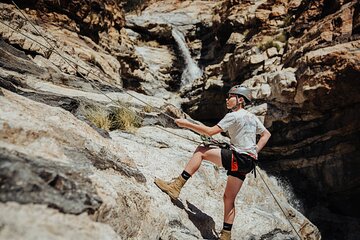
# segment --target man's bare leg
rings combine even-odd
[[[207,147],[199,146],[195,151],[192,157],[187,164],[185,168],[185,171],[192,175],[198,170],[201,164],[202,160],[206,160],[211,162],[215,164],[220,167],[221,165],[222,167],[221,154],[221,149],[219,148],[211,148]]]

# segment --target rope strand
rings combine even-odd
[[[292,228],[299,238],[301,240],[302,240],[302,238],[290,220],[287,216],[284,209],[281,206],[279,202],[275,196],[274,195],[267,183],[265,181],[261,173],[259,172],[261,171],[257,171],[260,177],[264,183],[266,187],[271,194],[277,204],[288,221]],[[256,165],[255,172],[257,167]]]
[[[77,72],[86,80],[88,80],[85,76],[78,71],[74,66],[70,64],[68,60],[61,55],[57,50],[49,41],[35,26],[30,20],[22,11],[16,4],[13,0],[12,2],[25,19],[28,21],[37,32],[47,43],[50,47],[49,51],[50,50],[52,50],[56,53],[70,66]],[[123,92],[143,103],[146,105],[155,109],[158,109],[153,106],[137,97],[132,94],[128,93],[127,91],[123,90]],[[175,120],[175,118],[163,112],[158,111],[160,113],[170,118],[170,119]],[[112,101],[114,101],[113,100],[101,91],[101,89],[96,86],[97,89],[108,98]],[[91,69],[89,70],[84,69],[86,68],[82,68],[87,71],[87,74],[92,73]],[[101,80],[101,76],[96,76],[98,75],[94,74],[95,76],[100,78]],[[110,83],[109,84],[110,86],[115,87]],[[75,63],[76,65],[81,67],[81,66]]]

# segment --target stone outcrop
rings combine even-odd
[[[61,26],[63,22],[65,25],[77,24],[66,16],[61,16],[63,17],[57,20],[58,14],[53,17],[46,15],[50,19],[40,19],[42,26],[36,25],[37,31],[34,30],[31,24],[18,12],[14,6],[3,4],[1,9],[3,22],[8,25],[1,24],[0,33],[3,39],[9,43],[17,46],[26,51],[27,54],[32,57],[37,64],[37,67],[41,67],[48,76],[43,77],[52,80],[65,81],[62,72],[72,75],[70,78],[74,79],[76,75],[84,76],[92,80],[96,80],[101,82],[116,83],[121,83],[119,71],[120,65],[113,56],[110,56],[103,51],[89,38],[84,36],[80,40],[77,31],[73,31],[62,28],[58,28],[50,24],[46,21],[53,21]],[[29,11],[28,19],[32,19],[31,16],[36,17],[36,11]],[[14,23],[10,24],[10,18]],[[15,14],[12,18],[11,13]],[[46,41],[43,37],[47,37]],[[105,71],[106,75],[102,73]]]
[[[198,61],[204,65],[204,77],[193,82],[190,88],[183,89],[182,96],[189,99],[181,105],[194,118],[214,123],[225,113],[224,94],[231,85],[241,83],[252,89],[255,103],[250,109],[261,117],[274,134],[269,147],[263,155],[264,165],[269,170],[287,178],[297,187],[296,193],[305,201],[305,211],[328,232],[325,237],[335,234],[327,226],[332,220],[322,218],[323,210],[355,217],[354,220],[344,220],[346,226],[353,224],[358,225],[356,218],[360,215],[356,202],[349,199],[358,199],[358,179],[356,171],[348,170],[350,166],[356,166],[359,142],[353,138],[357,135],[358,123],[358,115],[356,109],[359,103],[357,79],[359,75],[359,3],[355,1],[307,1],[240,1],[224,1],[215,9],[211,24],[204,22],[199,24],[206,33],[198,32],[196,36],[201,42],[201,54]],[[345,226],[341,234],[348,237],[352,236]],[[310,197],[312,192],[316,192],[316,200]],[[326,207],[316,209],[319,204]],[[337,217],[332,217],[335,223]],[[194,47],[193,52],[199,51]]]
[[[233,84],[242,84],[252,89],[254,101],[248,109],[258,115],[272,133],[271,141],[261,153],[261,166],[274,175],[285,177],[292,186],[295,195],[283,188],[281,181],[260,172],[275,192],[288,217],[305,239],[320,239],[319,231],[300,211],[319,227],[324,240],[337,235],[349,240],[358,236],[360,210],[357,203],[360,198],[359,179],[356,168],[359,155],[359,97],[360,25],[360,7],[357,1],[262,0],[184,1],[139,1],[135,11],[124,12],[122,6],[126,7],[129,1],[26,1],[18,5],[39,31],[41,36],[13,5],[0,3],[0,178],[1,184],[0,203],[1,218],[0,239],[21,238],[26,235],[30,239],[38,237],[31,229],[22,230],[22,225],[35,218],[36,231],[50,239],[54,231],[50,230],[56,224],[63,238],[96,239],[100,238],[165,239],[215,239],[222,222],[221,200],[226,173],[204,163],[199,173],[191,179],[179,202],[172,203],[152,183],[155,176],[169,178],[179,173],[195,147],[192,143],[169,133],[179,134],[197,141],[196,135],[176,128],[167,115],[145,109],[147,102],[174,117],[190,116],[214,124],[225,114],[225,93]],[[237,201],[239,230],[234,233],[234,239],[277,239],[294,238],[295,234],[265,188],[261,179],[249,176]],[[135,133],[100,129],[86,119],[80,108],[93,104],[105,109],[114,108],[118,101],[130,106],[143,117],[143,126]],[[186,61],[172,34],[174,28],[180,30],[191,56],[203,71],[203,76],[184,86],[180,84]],[[79,223],[81,227],[66,226],[66,221]],[[163,132],[153,124],[170,127]]]
[[[267,126],[271,128],[273,134],[270,145],[262,156],[265,161],[263,166],[277,175],[285,177],[297,187],[295,191],[305,202],[305,211],[323,230],[324,239],[339,234],[350,239],[354,234],[346,230],[352,224],[358,225],[359,210],[355,199],[359,199],[359,193],[357,172],[349,169],[357,165],[359,142],[355,137],[358,133],[359,115],[356,110],[359,104],[357,79],[360,73],[359,34],[357,20],[359,16],[359,3],[355,1],[314,2],[300,1],[291,1],[288,5],[282,1],[286,11],[281,11],[274,15],[274,7],[264,3],[258,7],[262,14],[254,14],[260,30],[252,36],[246,46],[266,35],[274,34],[272,40],[261,41],[259,46],[250,48],[248,56],[244,51],[236,50],[230,60],[230,64],[236,64],[235,67],[222,69],[235,69],[239,71],[228,75],[231,80],[238,78],[233,83],[242,83],[253,89],[253,95],[259,103],[267,102],[263,109],[259,111],[259,106],[253,109],[263,115]],[[345,215],[351,218],[342,219],[341,233],[335,233],[327,226],[332,221],[337,224],[337,217],[323,218],[328,213]],[[271,27],[282,12],[283,23],[278,23],[279,28],[272,31]],[[277,53],[269,54],[272,45],[277,47]],[[266,68],[267,62],[277,58],[275,62],[271,63],[270,69]],[[268,42],[266,53],[260,48]],[[259,57],[255,62],[254,54]],[[283,37],[287,40],[283,43]]]
[[[25,205],[12,202],[7,203],[0,203],[0,221],[4,227],[0,234],[0,239],[52,239],[56,238],[85,240],[90,239],[106,239],[110,240],[115,239],[121,239],[110,226],[97,222],[92,221],[86,214],[79,215],[65,214],[61,213],[54,209],[48,208],[44,205],[30,204]],[[24,226],[32,226],[28,228],[24,228]]]
[[[167,174],[176,175],[195,147],[192,143],[180,138],[175,141],[169,131],[195,139],[194,135],[186,131],[170,129],[163,133],[153,134],[161,130],[143,126],[136,134],[117,131],[109,133],[87,122],[80,110],[83,105],[96,104],[105,108],[113,107],[115,99],[126,103],[138,110],[144,107],[144,103],[136,100],[142,99],[174,116],[180,117],[186,115],[169,102],[163,101],[170,96],[153,97],[131,92],[132,98],[124,92],[117,76],[131,76],[116,70],[126,65],[135,70],[168,73],[173,57],[170,48],[149,44],[132,48],[132,35],[121,29],[116,32],[112,26],[98,34],[104,34],[99,42],[82,35],[76,28],[66,30],[55,27],[60,21],[54,21],[53,25],[45,24],[36,25],[45,36],[55,37],[57,49],[45,49],[46,41],[32,31],[30,26],[11,5],[0,4],[4,14],[2,20],[9,24],[22,22],[23,26],[16,29],[25,35],[1,26],[0,83],[1,88],[0,107],[0,139],[1,211],[6,218],[0,218],[2,228],[0,238],[52,238],[56,226],[56,235],[66,238],[93,239],[99,238],[112,239],[123,238],[144,239],[186,239],[215,238],[222,222],[222,208],[220,204],[225,181],[225,172],[216,170],[212,165],[205,164],[200,172],[183,196],[188,201],[173,203],[152,184],[154,175],[167,178]],[[240,221],[245,222],[249,215],[268,223],[266,228],[258,229],[255,221],[243,228],[258,230],[234,232],[235,238],[290,237],[294,235],[288,224],[280,217],[275,221],[265,213],[279,211],[275,205],[267,204],[255,214],[252,209],[261,202],[272,201],[270,195],[258,196],[267,189],[251,188],[237,203],[244,213]],[[281,200],[297,229],[310,239],[318,239],[320,234],[315,226],[282,198]],[[144,118],[167,126],[169,120],[148,112]],[[54,12],[46,13],[68,23],[78,24],[73,18]],[[139,65],[133,65],[131,53],[127,50],[136,48],[143,59],[137,57]],[[276,192],[286,195],[274,179],[266,178]],[[33,20],[38,16],[36,10],[23,10]],[[249,185],[260,185],[258,180],[249,178]],[[163,56],[160,61],[151,57],[160,52]],[[33,218],[37,219],[31,223],[32,228],[23,228]],[[66,61],[79,63],[72,68]],[[64,223],[77,223],[78,229]],[[57,54],[60,49],[67,60]],[[14,12],[14,19],[10,18],[9,12]],[[157,85],[152,85],[147,90],[155,89]],[[170,171],[165,174],[164,165]]]
[[[135,134],[118,131],[111,132],[111,139],[104,138],[89,126],[65,110],[36,102],[6,90],[2,90],[4,94],[0,99],[0,115],[1,159],[0,170],[2,190],[0,196],[2,212],[12,216],[8,219],[0,218],[1,223],[7,231],[1,231],[0,238],[9,236],[20,238],[24,233],[18,224],[22,224],[29,217],[34,216],[34,210],[46,206],[57,209],[66,214],[64,218],[73,219],[69,215],[85,212],[92,220],[106,224],[112,228],[106,234],[114,237],[114,231],[120,236],[138,239],[176,238],[181,239],[216,238],[216,231],[221,227],[223,210],[220,204],[226,176],[225,171],[216,169],[210,164],[204,164],[199,172],[188,184],[182,196],[186,201],[172,203],[153,183],[154,176],[166,178],[168,174],[173,175],[177,174],[196,146],[192,142],[169,133],[169,131],[190,138],[196,138],[190,131],[167,129],[167,133],[153,127],[143,127]],[[233,233],[236,238],[244,238],[270,236],[277,238],[294,236],[292,230],[283,217],[274,217],[281,213],[279,208],[273,204],[271,195],[266,193],[266,188],[259,178],[255,179],[249,175],[247,186],[237,203],[238,207],[243,214],[239,216],[239,221],[245,223],[249,217],[258,219],[243,226],[244,230]],[[283,192],[276,179],[267,177],[265,173],[261,172],[267,182],[280,198],[278,198],[298,230],[309,239],[319,239],[319,233],[316,227],[295,209],[288,204],[284,194],[291,198],[290,192]],[[57,222],[60,215],[49,210],[38,213],[35,230],[46,236],[52,234],[48,227]],[[80,239],[88,235],[84,232],[68,228],[73,233],[61,233],[60,235],[68,236],[77,233]],[[32,240],[39,236],[30,227],[25,230]],[[89,219],[82,214],[79,218],[79,224],[89,225]],[[105,231],[105,226],[94,224],[96,231]],[[257,221],[266,222],[266,228],[258,228]],[[14,213],[16,208],[24,215],[21,220],[15,221],[21,216]],[[41,225],[42,219],[47,219],[51,215],[54,219]],[[25,205],[21,207],[8,201],[14,201]],[[269,219],[269,213],[277,213]],[[60,229],[66,228],[60,223]]]
[[[65,26],[66,23],[70,29],[78,32],[82,35],[86,35],[98,43],[100,37],[99,32],[106,32],[110,29],[114,28],[119,30],[124,26],[125,22],[124,14],[122,10],[119,6],[119,1],[114,0],[98,1],[64,1],[38,0],[30,1],[20,2],[20,6],[25,6],[40,10],[40,11],[44,11],[48,14],[41,14],[41,19],[47,22],[56,20],[60,22],[61,26]],[[41,12],[32,12],[39,16]],[[57,15],[56,13],[65,14],[66,18],[62,15]]]
[[[2,148],[0,157],[1,161],[1,166],[2,192],[0,198],[1,202],[15,201],[24,204],[31,203],[44,204],[60,210],[61,212],[75,214],[79,214],[85,211],[92,212],[98,209],[102,201],[95,193],[94,189],[91,190],[90,181],[79,174],[65,167],[46,163],[46,160],[39,158],[35,160],[30,159],[23,154],[15,152],[11,152],[6,149]],[[11,129],[9,125],[5,124],[0,137],[7,140],[10,131],[19,131],[19,129]],[[27,136],[35,133],[26,133]]]
[[[0,132],[1,140],[1,202],[15,201],[23,204],[27,203],[40,204],[57,209],[64,213],[77,214],[84,212],[95,214],[98,221],[106,223],[113,227],[117,233],[130,236],[140,228],[141,223],[132,225],[132,221],[124,222],[115,221],[115,216],[120,214],[126,205],[132,204],[139,206],[127,210],[123,217],[138,219],[149,211],[148,196],[143,195],[146,179],[120,146],[101,136],[87,124],[77,119],[70,113],[62,109],[34,102],[28,99],[4,90],[5,95],[1,100],[1,128]],[[136,200],[140,194],[142,201]],[[127,187],[131,189],[132,195],[128,192]],[[123,183],[126,188],[119,188]],[[116,180],[110,176],[116,175]],[[133,185],[137,185],[137,189],[132,187]],[[112,189],[109,185],[115,184]],[[37,115],[31,114],[37,112]]]

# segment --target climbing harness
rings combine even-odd
[[[223,149],[231,150],[233,152],[231,161],[232,171],[238,171],[238,164],[235,156],[234,155],[234,150],[236,153],[236,151],[235,147],[231,144],[224,141],[220,141],[208,136],[201,135],[202,145],[208,147],[210,147],[214,146]],[[252,164],[253,166],[251,172],[252,174],[253,172],[255,179],[256,177],[256,170],[257,162],[256,160],[252,160]],[[252,156],[249,157],[253,158]]]

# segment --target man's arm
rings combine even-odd
[[[200,125],[192,123],[185,119],[176,119],[175,122],[179,127],[182,127],[190,129],[202,135],[211,136],[219,133],[222,132],[222,129],[217,125],[210,127],[204,125]]]
[[[266,128],[265,131],[264,131],[260,134],[261,136],[256,146],[256,150],[258,154],[264,146],[265,146],[269,139],[271,135],[271,134]]]

